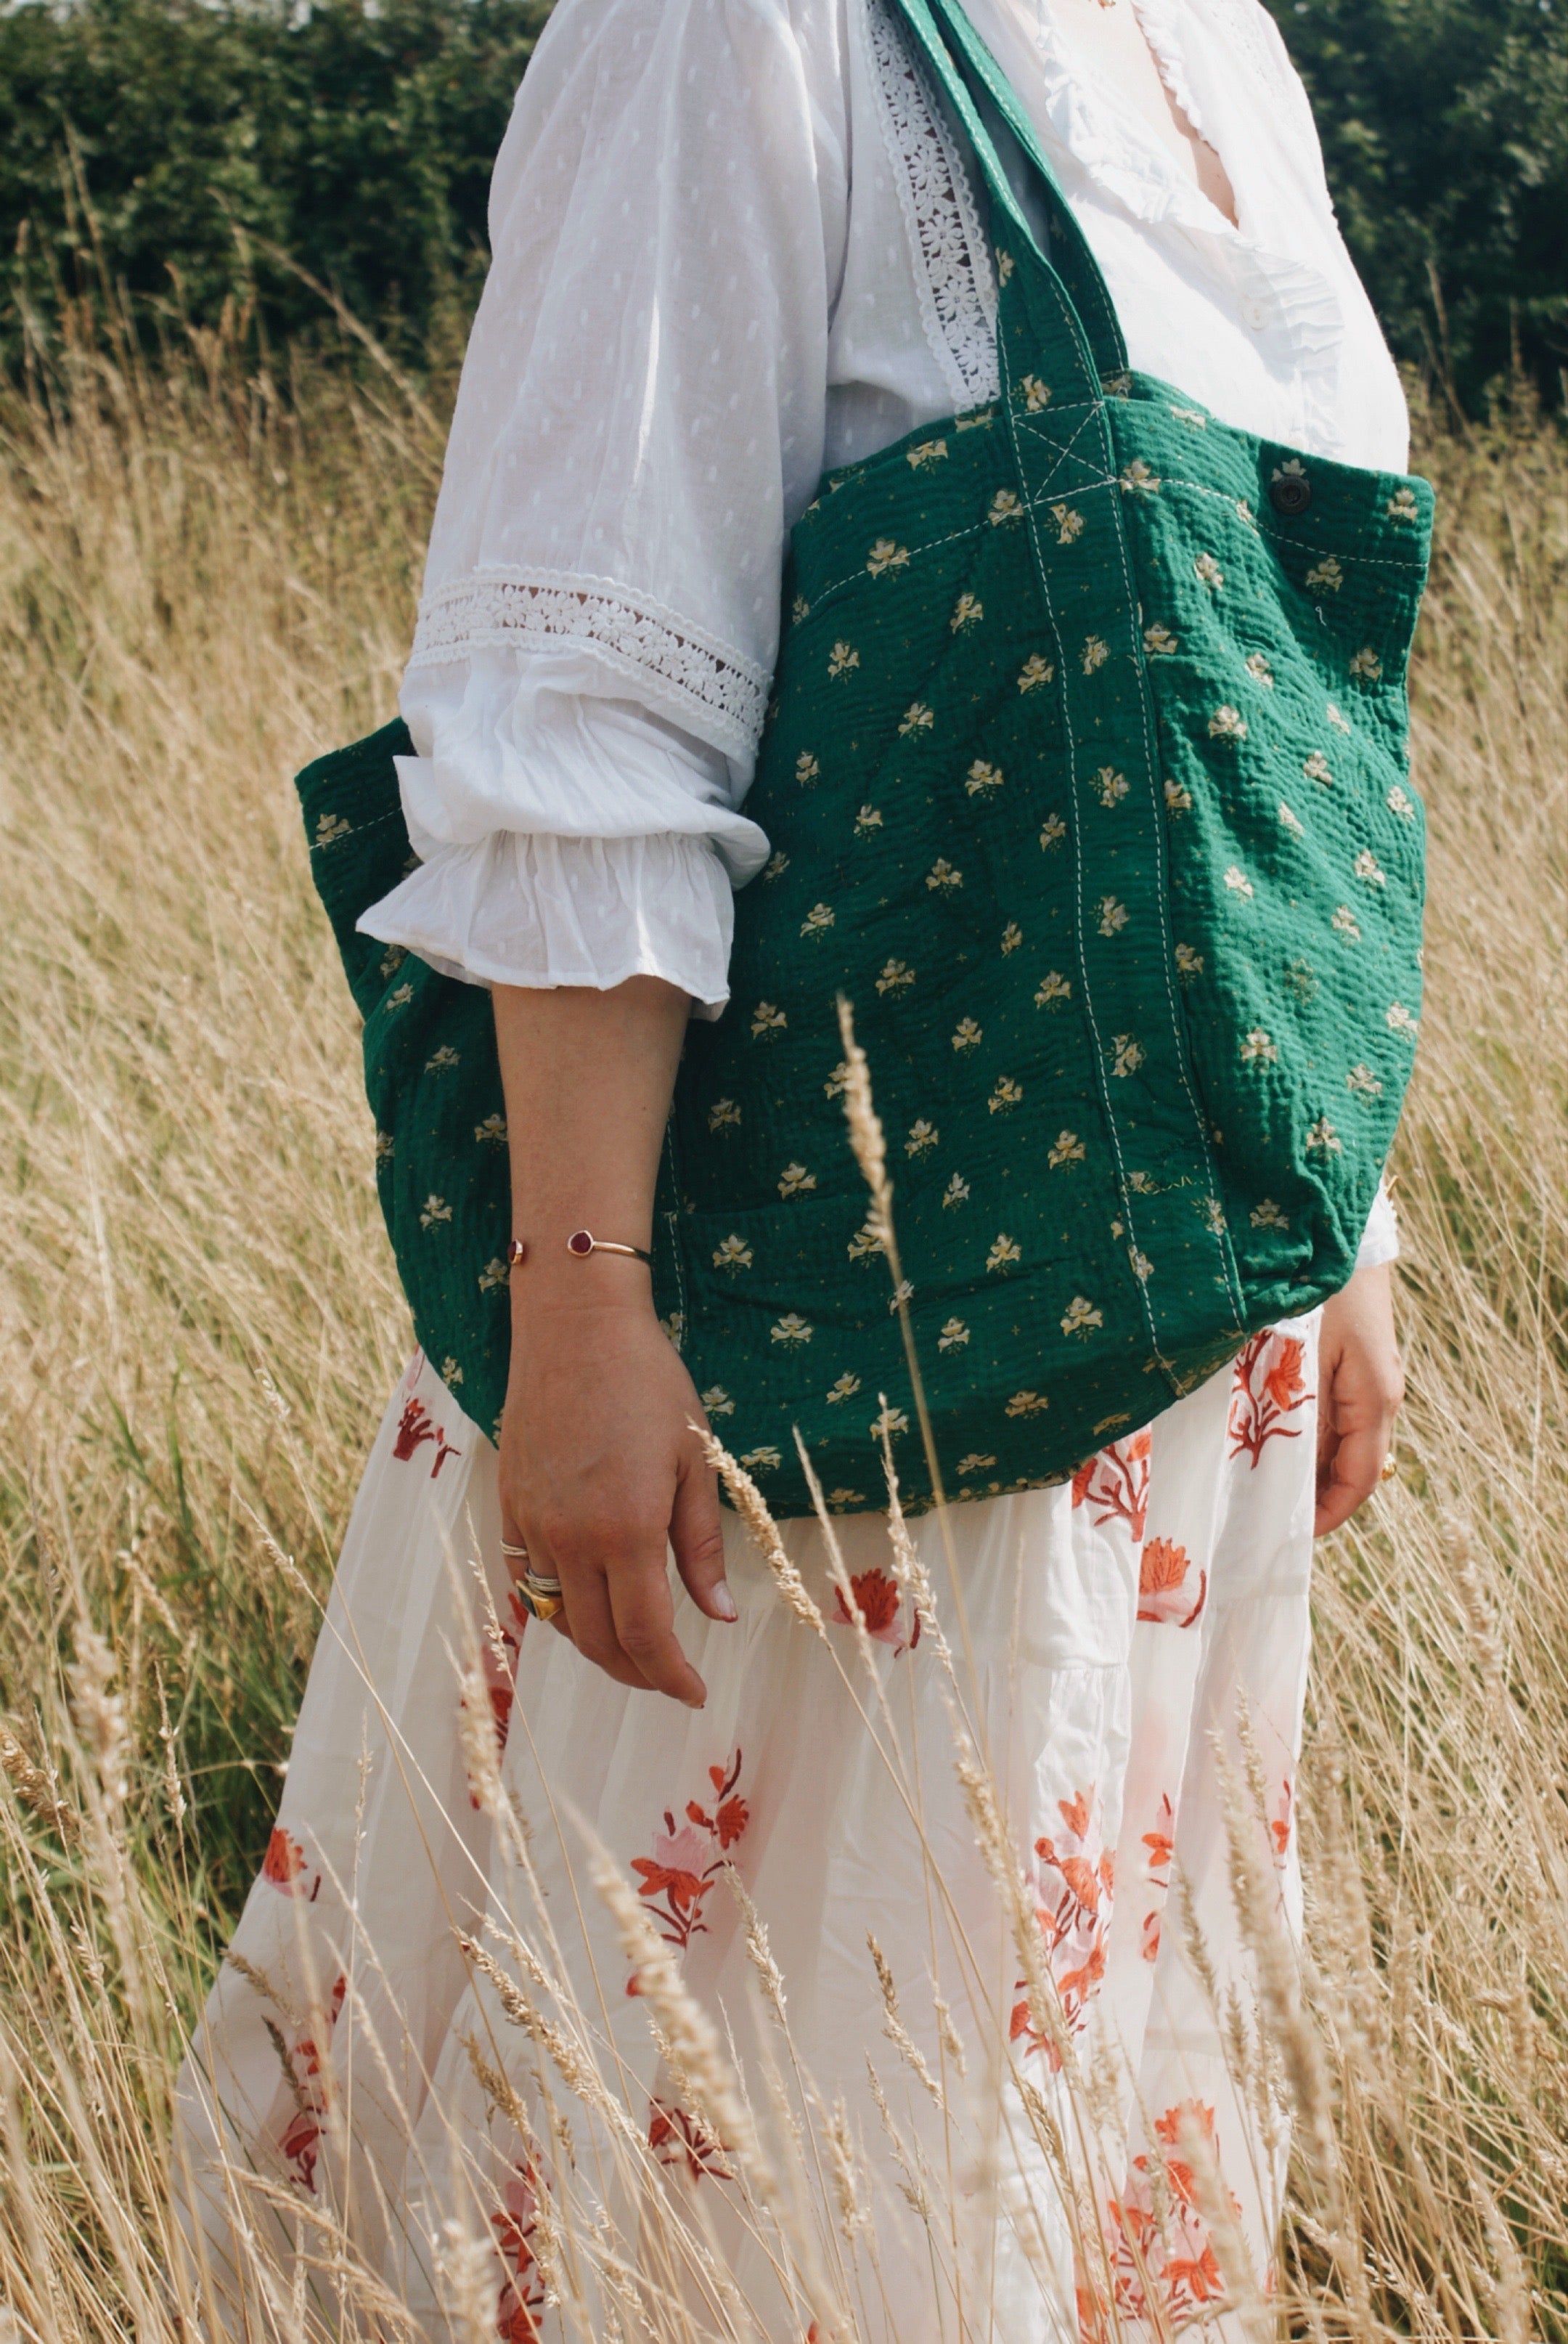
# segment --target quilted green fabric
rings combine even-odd
[[[796,1428],[836,1509],[878,1501],[877,1430],[887,1422],[910,1501],[933,1495],[910,1393],[899,1314],[845,1135],[837,995],[849,997],[888,1136],[908,1305],[947,1494],[974,1499],[1051,1480],[1211,1372],[1258,1327],[1320,1302],[1349,1277],[1409,1076],[1420,1014],[1423,820],[1407,777],[1405,666],[1426,567],[1432,502],[1425,483],[1312,459],[1229,428],[1166,383],[1129,372],[1105,290],[1005,83],[951,0],[898,2],[980,161],[991,196],[1002,397],[830,477],[793,534],[775,694],[749,808],[776,851],[738,904],[730,1008],[690,1031],[670,1126],[655,1240],[655,1295],[717,1426],[784,1515],[808,1510]],[[505,1131],[487,997],[352,935],[352,921],[405,867],[389,731],[300,776],[316,864],[361,1007],[387,1215],[422,1341],[482,1424],[499,1412],[507,1353]],[[1052,268],[1019,210],[973,101],[977,92],[1030,156],[1051,195]]]

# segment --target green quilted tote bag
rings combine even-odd
[[[1230,428],[1168,383],[1131,371],[1106,288],[1010,88],[953,0],[896,0],[919,54],[971,144],[990,198],[1001,396],[829,476],[792,534],[775,689],[748,811],[770,834],[772,860],[738,900],[730,1006],[718,1022],[690,1026],[668,1137],[655,1232],[655,1300],[716,1425],[782,1515],[809,1510],[797,1431],[835,1509],[875,1504],[885,1422],[912,1503],[935,1495],[906,1364],[900,1303],[913,1335],[944,1491],[969,1500],[1048,1482],[1213,1372],[1261,1326],[1315,1306],[1348,1279],[1408,1083],[1421,1007],[1423,813],[1409,784],[1405,672],[1431,541],[1427,484],[1313,458]],[[361,1010],[382,1201],[420,1340],[482,1426],[498,1420],[507,1377],[505,1115],[487,997],[353,932],[408,863],[392,756],[408,744],[396,725],[299,776],[314,864]],[[845,1132],[838,996],[850,1000],[893,1163],[903,1293],[893,1293]],[[987,124],[1025,160],[1031,208],[1020,207]]]

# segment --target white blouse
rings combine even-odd
[[[996,393],[995,289],[969,160],[882,0],[558,0],[519,93],[491,186],[491,268],[465,359],[401,708],[418,753],[398,762],[404,809],[420,865],[361,920],[361,928],[473,982],[608,987],[638,972],[666,977],[710,1016],[726,1002],[733,892],[768,859],[768,838],[743,813],[775,655],[785,540],[823,472]],[[1111,82],[1070,50],[1041,0],[965,0],[968,12],[1027,108],[1110,286],[1133,366],[1173,382],[1235,426],[1362,466],[1404,469],[1409,429],[1399,378],[1334,221],[1308,99],[1261,0],[1134,0],[1169,89],[1226,168],[1240,226],[1211,206]],[[1393,1253],[1390,1214],[1376,1216],[1363,1259]]]

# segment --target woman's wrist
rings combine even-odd
[[[604,1246],[650,1250],[658,1164],[689,1005],[685,996],[657,979],[638,978],[604,994],[579,988],[532,993],[497,987],[492,996],[511,1139],[512,1236],[525,1250],[508,1271],[514,1321],[607,1309],[653,1315],[649,1267],[633,1254],[572,1247],[573,1236],[588,1231]]]
[[[608,1312],[652,1313],[653,1304],[649,1266],[633,1256],[598,1253],[579,1257],[568,1253],[563,1239],[558,1248],[536,1247],[530,1240],[528,1257],[511,1269],[508,1284],[514,1326],[545,1316],[560,1317]]]

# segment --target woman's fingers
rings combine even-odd
[[[702,1708],[707,1698],[703,1679],[686,1658],[673,1630],[674,1604],[668,1574],[666,1533],[662,1525],[633,1549],[611,1559],[608,1572],[608,1591],[619,1652],[636,1667],[646,1683],[692,1708]]]
[[[569,1639],[580,1653],[621,1684],[635,1690],[651,1690],[649,1681],[620,1647],[604,1575],[594,1568],[563,1571],[563,1615]]]
[[[525,1531],[503,1503],[503,1542],[527,1552],[505,1557],[512,1578],[520,1581],[528,1571],[560,1581],[561,1606],[549,1623],[614,1680],[634,1690],[657,1690],[696,1708],[707,1698],[702,1679],[687,1660],[675,1634],[665,1531],[652,1525],[638,1528],[606,1520],[590,1528],[563,1521],[554,1536],[542,1521]],[[700,1486],[682,1514],[679,1483],[672,1513],[681,1517],[683,1543],[703,1591],[691,1591],[705,1611],[719,1620],[738,1616],[723,1582],[722,1530],[713,1490],[704,1508]]]
[[[1320,1474],[1313,1534],[1325,1535],[1347,1521],[1377,1486],[1392,1436],[1392,1413],[1374,1426],[1344,1432],[1337,1440]]]
[[[1391,1274],[1386,1265],[1356,1272],[1346,1288],[1325,1307],[1320,1358],[1320,1439],[1315,1535],[1324,1535],[1347,1521],[1377,1485],[1392,1442],[1395,1417],[1402,1398],[1403,1379],[1392,1316]]]
[[[677,1481],[668,1535],[679,1575],[694,1603],[710,1619],[732,1623],[739,1614],[726,1580],[722,1518],[714,1472],[703,1462],[694,1460]]]
[[[515,1580],[519,1579],[527,1566],[525,1559],[528,1544],[519,1525],[503,1498],[501,1505],[501,1537],[503,1548],[503,1559],[509,1575]],[[523,1553],[513,1553],[507,1550],[522,1549]]]
[[[648,1689],[640,1672],[619,1652],[602,1573],[587,1561],[563,1564],[541,1526],[526,1534],[502,1504],[503,1539],[507,1545],[525,1548],[527,1557],[508,1555],[504,1559],[514,1580],[520,1581],[528,1571],[561,1582],[561,1604],[547,1623],[557,1634],[597,1660],[615,1680],[637,1690]],[[587,1635],[594,1649],[589,1652],[582,1636]]]
[[[547,1571],[561,1581],[563,1609],[552,1624],[559,1626],[578,1650],[618,1682],[635,1690],[648,1690],[648,1681],[619,1647],[601,1554],[581,1550],[563,1554],[554,1551]]]
[[[704,1681],[685,1657],[673,1629],[673,1607],[661,1535],[656,1545],[645,1541],[640,1560],[623,1559],[608,1563],[585,1558],[535,1566],[561,1580],[563,1609],[550,1623],[608,1675],[631,1689],[658,1691],[697,1709],[707,1700]],[[718,1601],[712,1604],[711,1617],[735,1616],[732,1600],[729,1615],[723,1609],[722,1560],[720,1555]]]
[[[503,1499],[501,1509],[503,1560],[511,1580],[519,1585],[529,1570],[551,1578],[559,1575],[538,1532],[530,1541]],[[553,1616],[548,1624],[568,1642],[574,1642],[568,1612],[564,1605]],[[521,1552],[508,1552],[508,1549],[519,1549]]]
[[[561,1580],[565,1616],[572,1641],[583,1656],[629,1688],[661,1692],[692,1707],[701,1707],[707,1696],[702,1680],[687,1661],[675,1636],[664,1527],[654,1523],[635,1527],[613,1519],[592,1525],[563,1524],[559,1535],[536,1534],[535,1551],[548,1551],[553,1559],[545,1568]]]

